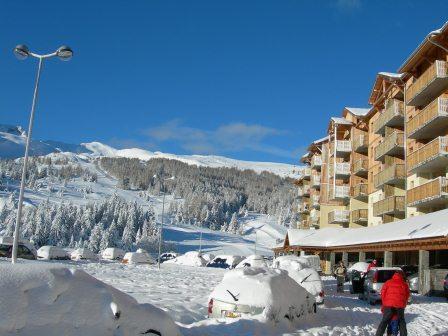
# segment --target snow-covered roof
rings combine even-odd
[[[332,117],[331,120],[335,123],[337,124],[350,125],[353,123],[349,121],[344,118],[338,117]]]
[[[401,73],[384,72],[380,72],[379,71],[378,76],[385,77],[392,79],[398,80],[403,78],[405,74]]]
[[[367,114],[370,110],[370,108],[359,108],[349,107],[345,107],[345,109],[354,115],[359,117],[367,115]]]
[[[317,144],[316,145],[326,141],[329,139],[329,136],[325,136],[324,138],[321,138],[317,140],[313,141],[313,144]]]
[[[376,226],[360,228],[326,228],[318,230],[310,230],[290,229],[287,233],[289,241],[289,245],[294,246],[327,247],[333,247],[388,242],[427,238],[448,237],[448,209],[443,210],[424,215],[411,217],[410,218],[386,224]]]

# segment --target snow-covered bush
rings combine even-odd
[[[21,335],[39,335],[52,336],[69,335],[73,336],[100,335],[131,336],[145,334],[152,335],[151,330],[165,336],[171,335],[176,336],[180,335],[178,328],[168,314],[150,304],[138,304],[134,298],[98,280],[81,270],[69,269],[50,264],[34,263],[12,265],[8,264],[0,264],[0,335],[4,336]]]
[[[167,261],[164,263],[170,264],[174,264],[187,266],[200,267],[205,266],[207,262],[204,259],[200,253],[196,251],[190,251],[182,255],[181,255],[175,258]]]

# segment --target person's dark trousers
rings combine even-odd
[[[403,308],[384,307],[383,316],[382,320],[379,325],[376,334],[376,336],[383,336],[386,329],[393,314],[396,313],[398,314],[400,331],[400,336],[407,336],[407,331],[405,319],[404,314],[404,308]]]

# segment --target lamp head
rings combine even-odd
[[[23,60],[27,58],[28,57],[30,53],[28,47],[25,45],[20,44],[15,47],[13,51],[15,55],[19,60]]]
[[[71,59],[73,55],[73,52],[71,48],[67,46],[62,46],[58,48],[56,52],[57,56],[63,61],[67,61]]]

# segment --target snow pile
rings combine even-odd
[[[348,268],[348,272],[351,272],[355,270],[362,273],[366,273],[368,268],[369,264],[365,262],[356,262],[356,263],[352,265],[352,266]]]
[[[256,255],[250,255],[241,261],[235,268],[252,267],[267,267],[267,265],[263,257],[264,256]]]
[[[187,266],[198,267],[202,267],[206,265],[207,263],[206,261],[199,252],[195,251],[192,251],[188,252],[183,255],[179,256],[174,259],[169,260],[164,263],[170,263]]]
[[[123,263],[130,264],[135,264],[144,263],[148,264],[150,263],[154,263],[154,261],[148,253],[144,252],[128,252],[124,255],[123,259]]]
[[[119,248],[114,248],[110,247],[112,248],[106,248],[102,253],[101,258],[107,260],[112,260],[123,259],[125,253],[126,252]]]
[[[277,269],[250,267],[230,271],[225,274],[223,280],[213,291],[210,296],[211,299],[227,302],[234,302],[240,305],[246,305],[253,307],[264,308],[263,313],[263,317],[270,320],[278,321],[286,315],[290,316],[291,319],[305,315],[313,312],[314,299],[310,297],[309,293],[301,287],[282,270]]]
[[[0,264],[0,335],[41,335],[52,336],[69,335],[73,336],[96,335],[129,335],[150,334],[149,330],[155,330],[164,335],[180,335],[178,328],[170,317],[163,311],[149,304],[138,304],[135,299],[96,279],[81,270],[70,269],[48,264],[37,263],[15,264]]]
[[[98,256],[93,252],[86,248],[78,248],[71,253],[71,259],[74,260],[94,260],[98,258]]]

